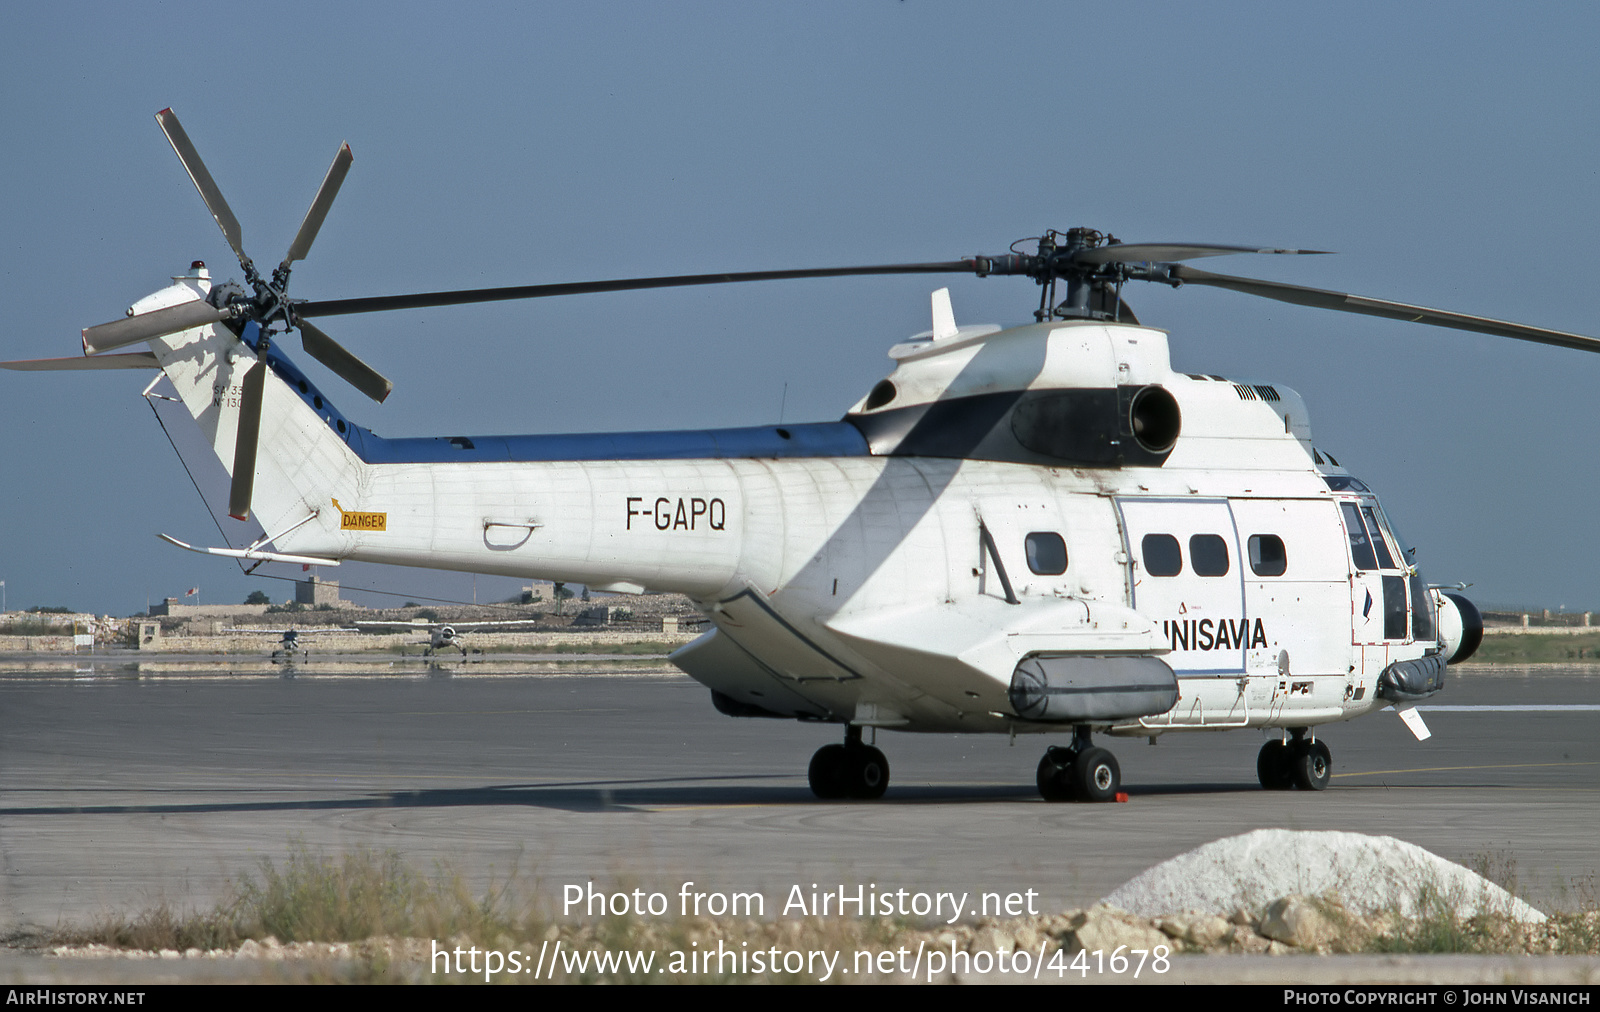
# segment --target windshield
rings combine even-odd
[[[1390,537],[1398,547],[1401,555],[1400,567],[1406,571],[1412,611],[1413,639],[1419,641],[1436,640],[1437,636],[1433,597],[1424,583],[1416,562],[1416,552],[1388,523],[1375,502],[1371,508]]]

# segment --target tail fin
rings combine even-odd
[[[253,505],[255,520],[268,537],[302,522],[311,514],[326,515],[328,523],[312,522],[296,529],[292,542],[299,550],[332,555],[341,543],[339,518],[330,501],[336,495],[355,501],[363,478],[364,464],[334,428],[351,429],[296,367],[274,347],[267,354],[269,368],[266,373]],[[149,346],[182,407],[198,428],[204,444],[231,478],[233,471],[244,376],[257,359],[258,327],[251,321],[237,333],[226,324],[208,324],[149,341]],[[202,294],[186,280],[135,305],[136,312],[155,302],[171,306],[179,288],[192,300]],[[204,468],[185,458],[192,476]],[[174,438],[174,445],[184,457],[184,444]]]

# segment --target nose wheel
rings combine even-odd
[[[1106,802],[1115,800],[1120,790],[1120,767],[1110,751],[1091,745],[1087,728],[1080,728],[1075,732],[1073,744],[1068,747],[1053,746],[1047,750],[1038,767],[1036,781],[1041,797],[1050,802],[1071,801]]]
[[[846,729],[846,743],[823,746],[813,756],[808,769],[808,780],[813,793],[818,799],[833,800],[846,798],[873,800],[882,797],[888,785],[890,776],[889,764],[883,752],[862,742],[860,727],[852,725]]]

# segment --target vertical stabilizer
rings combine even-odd
[[[333,496],[357,500],[365,466],[314,407],[322,396],[307,385],[304,393],[284,380],[274,368],[265,371],[258,453],[255,464],[254,519],[269,535],[296,525],[314,511],[325,516],[296,529],[292,542],[302,550],[335,553],[340,542],[338,516],[330,504]],[[229,476],[233,476],[245,376],[257,360],[254,323],[246,323],[238,335],[224,323],[200,326],[148,342],[183,407],[198,427],[201,438]],[[281,367],[285,364],[276,348],[269,354],[269,363]]]

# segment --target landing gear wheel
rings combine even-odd
[[[1291,768],[1293,755],[1289,746],[1280,739],[1274,739],[1265,743],[1258,756],[1257,769],[1258,779],[1262,787],[1267,790],[1288,790],[1294,786],[1294,775]]]
[[[823,801],[850,798],[874,801],[885,793],[890,777],[889,765],[884,754],[873,746],[832,744],[821,748],[814,754],[808,769],[808,780],[814,795]]]
[[[813,793],[819,799],[830,800],[847,797],[847,788],[842,774],[847,756],[845,746],[838,744],[823,746],[813,755],[808,768],[808,780]]]
[[[1311,742],[1297,741],[1292,752],[1291,767],[1295,786],[1302,790],[1321,791],[1327,788],[1331,775],[1331,755],[1327,746],[1319,740]]]
[[[1073,800],[1072,785],[1070,775],[1073,756],[1069,750],[1056,747],[1049,748],[1040,761],[1037,772],[1036,783],[1040,794],[1047,802],[1061,802]]]
[[[889,781],[889,768],[886,757],[881,751],[871,746],[862,746],[854,749],[847,748],[844,764],[844,778],[849,797],[865,800],[874,800],[883,796]]]
[[[1069,776],[1076,798],[1091,802],[1107,802],[1115,800],[1120,787],[1120,770],[1117,762],[1110,752],[1101,748],[1095,747],[1079,752],[1072,764]]]

